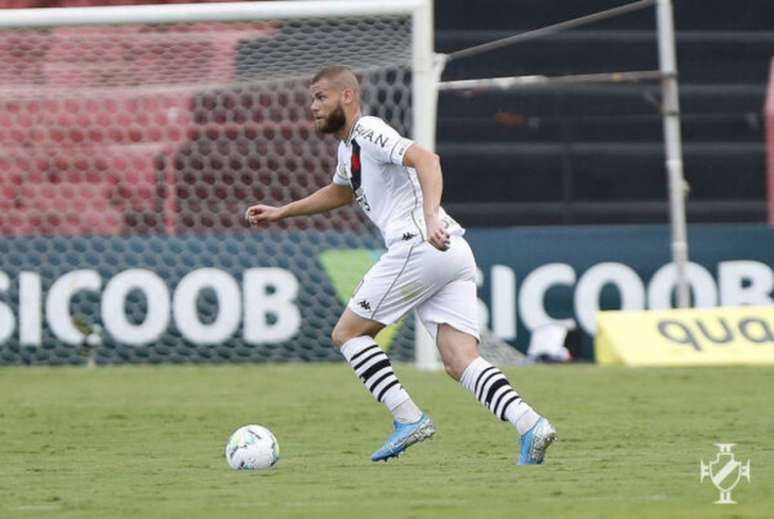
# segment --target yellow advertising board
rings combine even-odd
[[[653,311],[599,311],[597,318],[597,333],[595,339],[596,363],[610,365],[643,366],[745,365],[774,365],[774,305],[758,307],[731,307]]]

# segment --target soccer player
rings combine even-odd
[[[400,135],[380,118],[361,114],[360,84],[351,69],[341,65],[330,65],[320,70],[311,82],[311,110],[317,130],[325,134],[333,134],[339,139],[338,160],[332,183],[304,198],[280,207],[259,204],[247,208],[246,219],[252,224],[277,221],[285,218],[328,211],[356,201],[381,232],[388,250],[367,273],[355,291],[332,333],[333,342],[377,401],[382,402],[394,416],[393,433],[382,447],[372,454],[372,461],[387,460],[400,454],[408,447],[433,435],[435,430],[430,418],[423,413],[400,383],[386,354],[376,344],[374,338],[380,330],[414,309],[436,343],[447,373],[466,388],[497,417],[512,424],[520,435],[519,464],[542,464],[546,450],[556,437],[555,429],[520,397],[500,370],[478,355],[479,338],[475,276],[476,266],[472,251],[463,236],[464,229],[439,206],[443,189],[439,156]]]

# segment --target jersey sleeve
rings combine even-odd
[[[359,121],[355,139],[362,149],[366,150],[381,162],[402,165],[404,157],[408,149],[415,142],[410,139],[403,137],[394,129],[382,120],[375,117],[364,117]]]
[[[346,174],[345,168],[343,164],[342,153],[342,145],[340,144],[337,150],[337,163],[332,179],[334,184],[342,186],[351,187],[350,182]]]
[[[341,162],[338,162],[333,176],[333,183],[342,186],[350,187],[350,183],[345,174]]]

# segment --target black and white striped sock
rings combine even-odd
[[[341,351],[357,375],[376,400],[385,404],[399,422],[413,422],[421,417],[421,412],[411,399],[408,393],[400,383],[394,372],[388,357],[375,343],[372,337],[362,336],[348,340],[342,347]]]
[[[529,405],[525,403],[519,395],[512,387],[503,373],[497,368],[479,356],[466,368],[460,379],[460,383],[473,394],[486,407],[496,416],[502,420],[510,422],[518,430],[519,434],[523,434],[533,427],[540,417]]]

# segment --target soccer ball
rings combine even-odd
[[[257,470],[267,469],[275,465],[279,459],[279,445],[273,433],[268,429],[259,425],[249,425],[238,428],[230,437],[225,448],[225,455],[227,463],[232,469]]]

